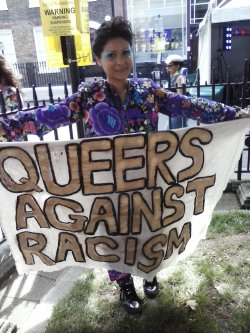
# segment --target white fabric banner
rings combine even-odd
[[[129,273],[150,279],[159,271],[170,266],[193,252],[201,239],[205,237],[212,213],[234,170],[244,146],[245,133],[250,129],[250,119],[245,119],[204,126],[145,134],[121,135],[69,141],[29,143],[0,143],[1,224],[11,249],[19,274],[35,270],[51,271],[61,269],[67,266],[80,265],[83,269],[96,268],[107,268]]]

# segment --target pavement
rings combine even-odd
[[[38,272],[20,275],[16,272],[12,261],[13,270],[0,281],[0,333],[44,333],[48,322],[52,314],[54,306],[65,296],[67,295],[71,288],[80,277],[84,274],[82,268],[78,267],[71,267],[58,271],[50,273]],[[224,192],[222,197],[216,207],[215,211],[224,211],[240,209],[240,205],[238,199],[237,194],[232,192]],[[1,269],[2,271],[2,261],[0,260]]]

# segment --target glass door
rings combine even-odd
[[[184,59],[187,59],[187,0],[127,0],[127,17],[132,24],[135,35],[135,47],[136,63],[143,63],[148,62],[159,63],[165,60],[168,55],[173,53],[182,55]]]

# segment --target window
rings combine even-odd
[[[35,42],[36,51],[37,55],[37,61],[39,62],[46,61],[45,52],[44,38],[43,36],[42,27],[40,26],[38,27],[34,27],[33,30]]]
[[[53,73],[60,72],[60,69],[54,68],[48,68],[46,64],[46,53],[44,40],[42,28],[41,26],[37,27],[34,27],[33,30],[35,43],[37,58],[39,68],[39,72],[40,74],[45,73]]]
[[[190,11],[190,24],[199,24],[203,19],[207,11],[210,0],[191,0]],[[215,2],[214,0],[213,2]]]
[[[185,59],[187,55],[187,50],[186,46],[187,42],[187,23],[186,8],[187,0],[127,0],[127,13],[129,21],[132,23],[133,30],[135,34],[135,59],[136,63],[152,62],[159,63],[161,62],[161,58],[165,59],[169,53],[176,53],[182,55]],[[149,75],[149,73],[143,73],[140,75]]]
[[[7,5],[6,0],[0,0],[0,10],[8,10],[8,9]]]
[[[0,53],[4,55],[10,64],[11,63],[16,63],[17,60],[16,57],[15,49],[14,44],[12,32],[13,31],[8,29],[4,30],[5,29],[1,30],[0,31]]]

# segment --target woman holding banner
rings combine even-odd
[[[158,112],[175,117],[183,116],[198,120],[203,123],[213,123],[236,119],[244,115],[239,107],[232,107],[200,98],[189,97],[161,89],[150,79],[128,79],[132,69],[132,54],[133,34],[130,23],[122,17],[115,17],[109,21],[105,21],[96,32],[93,44],[93,49],[98,65],[102,67],[107,77],[97,82],[87,83],[82,83],[77,92],[59,104],[46,106],[33,111],[21,112],[14,118],[5,118],[1,121],[2,127],[2,135],[10,141],[22,139],[23,133],[27,133],[27,122],[29,129],[28,133],[36,134],[41,137],[46,131],[84,119],[85,135],[87,137],[115,135],[123,133],[131,133],[156,131],[158,124]],[[141,301],[136,293],[132,275],[126,273],[110,270],[109,275],[111,280],[119,284],[121,292],[121,304],[129,313],[134,314],[140,313],[142,309]],[[144,292],[149,298],[157,295],[159,288],[156,277],[151,281],[143,281]]]

